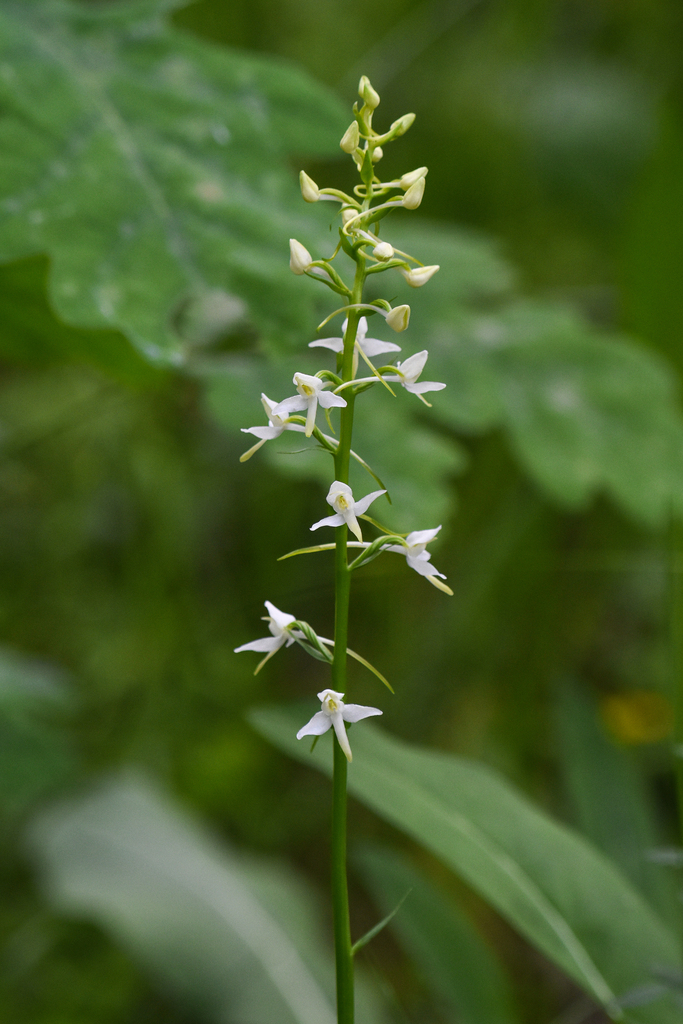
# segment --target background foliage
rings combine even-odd
[[[279,398],[294,369],[315,369],[301,354],[328,306],[286,267],[290,233],[313,250],[330,246],[329,209],[303,207],[295,181],[301,165],[320,183],[346,185],[350,174],[336,147],[361,72],[381,90],[383,119],[415,109],[418,121],[391,155],[396,170],[431,165],[423,208],[394,227],[406,248],[443,269],[414,299],[410,338],[430,349],[430,378],[449,381],[427,420],[415,402],[409,422],[379,395],[371,433],[387,439],[369,460],[391,487],[396,528],[445,523],[434,559],[456,591],[448,601],[390,557],[373,562],[355,584],[353,643],[394,682],[398,696],[385,703],[385,727],[397,736],[493,766],[614,860],[648,910],[677,930],[676,873],[644,855],[677,837],[670,744],[676,676],[678,548],[671,521],[683,504],[680,265],[683,149],[679,4],[667,1],[547,0],[300,3],[143,0],[101,4],[0,3],[0,360],[0,640],[0,800],[4,817],[1,1004],[7,1021],[66,1022],[322,1019],[330,975],[316,930],[325,923],[327,793],[325,780],[266,745],[243,716],[254,705],[312,695],[320,675],[297,648],[258,675],[231,649],[255,635],[264,598],[328,631],[332,599],[326,555],[276,563],[320,514],[324,455],[290,456],[291,443],[271,444],[241,467],[242,427],[260,422],[259,391]],[[394,832],[395,820],[375,802],[376,816],[355,804],[355,919],[369,927],[410,884],[416,900],[363,955],[369,975],[363,1020],[542,1022],[606,1018],[487,905],[431,852]],[[311,973],[308,1006],[290,1005],[279,978],[264,981],[271,942],[284,928]],[[234,932],[240,898],[265,926],[260,939]],[[631,1011],[633,1020],[674,1021],[667,997]],[[357,674],[353,699],[376,704],[375,683]],[[447,944],[466,951],[435,972],[433,951]],[[218,921],[205,911],[228,892],[235,897]],[[222,949],[234,973],[195,952]],[[211,823],[208,840],[183,816],[189,811]],[[174,842],[183,850],[182,867],[162,856]],[[358,450],[371,430],[360,416]]]

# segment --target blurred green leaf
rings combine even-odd
[[[210,838],[149,784],[130,776],[111,779],[85,795],[50,807],[33,821],[28,839],[49,899],[63,913],[88,917],[107,929],[163,979],[165,986],[206,1018],[222,1022],[277,1021],[287,1024],[333,1024],[332,965],[322,952],[309,892],[300,880],[280,865],[253,865]],[[361,991],[359,1011],[370,1023],[379,1020],[373,1002]]]
[[[421,292],[411,325],[420,336],[419,344],[430,349],[427,377],[447,382],[447,388],[433,397],[434,415],[457,431],[478,432],[504,426],[516,455],[528,474],[555,500],[571,507],[584,507],[597,493],[606,492],[629,514],[651,526],[663,524],[674,509],[683,508],[683,423],[678,398],[678,384],[672,368],[650,351],[628,339],[595,330],[572,308],[537,300],[493,301],[504,296],[506,281],[502,269],[497,270],[495,251],[479,242],[480,293],[478,301],[474,274],[464,289],[459,248],[464,242],[456,230],[449,245],[444,243],[445,228],[434,235],[442,269]],[[428,264],[433,261],[427,232],[415,235],[419,258]],[[397,301],[410,301],[410,288],[397,284]],[[400,237],[411,252],[411,230],[402,227]]]
[[[595,701],[573,681],[564,679],[556,692],[556,724],[563,778],[577,827],[613,860],[674,928],[679,924],[680,912],[673,882],[662,867],[648,860],[648,852],[662,844],[663,838],[657,832],[643,778],[628,753],[609,739],[600,723]]]
[[[367,881],[369,890],[383,912],[388,913],[409,892],[408,896],[389,924],[432,992],[459,1024],[513,1024],[518,1018],[512,1007],[509,985],[494,955],[464,913],[405,859],[385,849],[368,849],[353,857]]]
[[[13,813],[25,810],[34,802],[68,783],[75,773],[76,759],[61,725],[55,719],[55,714],[68,708],[70,699],[63,674],[50,665],[4,648],[0,650],[0,805],[5,812]]]
[[[149,385],[164,379],[164,374],[145,359],[121,333],[108,330],[89,330],[70,327],[56,317],[46,297],[48,262],[44,257],[35,257],[0,266],[0,358],[9,363],[35,366],[82,362],[95,366],[128,385],[142,384]]]
[[[370,726],[353,731],[354,760],[348,776],[351,792],[450,866],[519,930],[617,1019],[621,1017],[618,1000],[654,981],[654,970],[678,969],[680,957],[675,938],[613,865],[582,838],[547,817],[489,768],[447,754],[416,748]],[[320,742],[313,753],[294,738],[300,722],[295,711],[279,709],[262,709],[251,712],[250,722],[269,740],[295,758],[330,773],[331,755],[329,744]],[[680,1010],[668,996],[628,1012],[628,1020],[638,1024],[672,1024],[680,1019]]]
[[[123,331],[150,360],[177,362],[183,359],[182,316],[209,293],[221,293],[231,310],[237,297],[246,304],[245,315],[265,334],[277,332],[281,344],[311,320],[311,297],[288,272],[287,237],[307,230],[291,211],[303,207],[288,161],[289,153],[324,154],[334,150],[346,120],[332,96],[295,68],[272,59],[252,57],[208,44],[170,27],[158,16],[169,4],[121,4],[88,6],[57,0],[26,4],[5,0],[0,6],[0,141],[5,155],[0,170],[0,260],[7,261],[43,252],[51,256],[50,299],[58,315],[70,324]]]

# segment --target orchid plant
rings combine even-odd
[[[381,98],[364,75],[359,84],[360,103],[353,105],[354,118],[339,145],[354,160],[361,180],[351,195],[334,188],[321,188],[302,170],[299,180],[305,202],[331,201],[339,204],[339,241],[331,256],[317,259],[298,240],[290,239],[290,268],[295,274],[309,277],[341,297],[342,303],[318,326],[321,331],[336,315],[345,315],[341,336],[320,338],[309,343],[309,349],[325,349],[337,356],[334,369],[319,369],[315,374],[299,371],[293,377],[296,394],[275,402],[262,393],[261,399],[269,424],[242,429],[259,439],[240,459],[246,461],[267,441],[290,429],[302,433],[333,456],[333,478],[326,500],[335,513],[310,525],[312,532],[326,526],[336,529],[336,541],[296,550],[283,557],[328,550],[335,550],[335,611],[334,640],[320,636],[310,625],[266,602],[270,636],[244,644],[235,650],[265,653],[256,672],[281,648],[297,642],[312,656],[329,664],[332,684],[317,694],[322,708],[297,732],[297,739],[334,730],[332,834],[332,897],[334,921],[338,1023],[351,1024],[354,1018],[354,953],[379,931],[379,925],[353,945],[351,939],[346,870],[346,802],[347,770],[352,754],[345,726],[382,713],[381,709],[343,702],[347,686],[347,655],[357,659],[392,689],[378,670],[347,646],[351,574],[384,552],[404,554],[407,564],[444,593],[452,595],[443,575],[432,564],[427,545],[436,538],[442,526],[398,534],[366,515],[369,505],[388,492],[366,461],[351,449],[355,399],[382,385],[398,398],[390,384],[397,383],[429,406],[423,394],[444,389],[445,383],[419,380],[429,356],[424,349],[395,364],[378,365],[372,360],[402,351],[396,343],[368,336],[370,316],[379,316],[398,334],[409,327],[410,307],[405,304],[394,306],[382,297],[367,303],[363,293],[369,276],[397,271],[414,289],[425,285],[440,267],[428,266],[379,237],[380,221],[395,209],[415,210],[421,203],[428,168],[421,167],[394,180],[382,181],[376,174],[384,146],[403,135],[412,124],[415,114],[405,114],[381,134],[373,128],[373,117]],[[348,483],[351,457],[368,470],[381,487],[357,499]],[[348,258],[353,275],[350,284],[333,264],[339,255]],[[379,533],[372,541],[363,539],[360,520],[366,520]],[[319,407],[324,410],[332,434],[323,434],[316,423]],[[337,432],[332,425],[331,413],[340,414]],[[349,549],[360,549],[358,556],[350,558]],[[361,362],[368,373],[357,376]]]

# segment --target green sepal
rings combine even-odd
[[[403,538],[397,535],[389,535],[378,538],[371,542],[355,560],[348,565],[349,572],[370,561],[379,555],[386,544],[392,543],[403,544]]]
[[[362,936],[351,948],[352,957],[386,927],[386,926],[393,918],[412,891],[412,887],[405,894],[393,910],[377,924]]]
[[[341,378],[336,374],[331,371],[327,370],[322,370],[315,374],[319,379],[328,381],[331,383],[335,384],[335,388],[336,387],[340,386],[343,382]]]
[[[331,665],[333,659],[333,655],[323,643],[310,625],[306,622],[302,620],[296,620],[288,629],[289,634],[305,651],[318,660],[324,661]],[[297,629],[304,634],[304,639],[294,636],[292,632],[293,629]]]

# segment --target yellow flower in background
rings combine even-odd
[[[626,693],[614,694],[604,698],[601,704],[601,714],[606,725],[614,737],[622,743],[633,745],[659,742],[669,737],[673,731],[674,715],[673,707],[667,698],[657,692],[646,690],[635,690]]]

